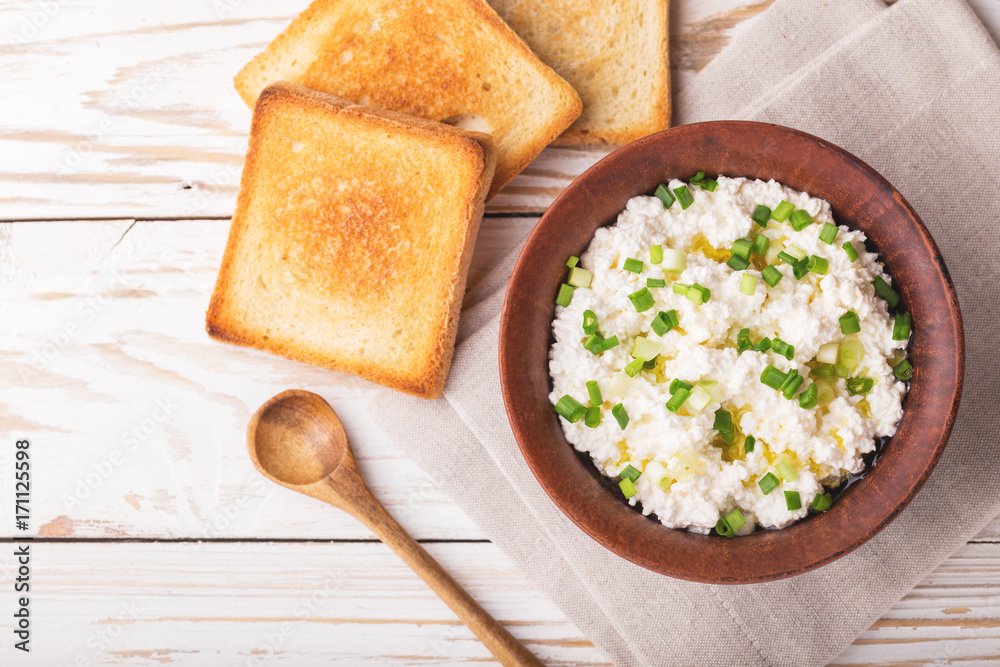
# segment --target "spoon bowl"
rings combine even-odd
[[[525,647],[483,609],[386,511],[366,486],[342,425],[335,412],[323,398],[313,393],[299,390],[289,390],[274,397],[261,406],[250,420],[247,433],[247,445],[251,460],[259,472],[273,482],[343,509],[363,523],[384,543],[391,548],[429,585],[503,665],[543,665]]]

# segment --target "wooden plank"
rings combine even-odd
[[[483,537],[448,498],[368,420],[366,406],[378,387],[361,379],[210,340],[204,330],[204,315],[228,231],[228,221],[138,222],[126,220],[83,223],[8,223],[0,225],[0,305],[6,321],[19,324],[0,328],[0,440],[29,436],[36,446],[36,483],[47,492],[36,495],[32,527],[47,535],[89,537],[282,537],[365,538],[371,535],[346,515],[263,481],[245,456],[245,427],[251,413],[270,396],[290,387],[310,389],[326,397],[340,414],[375,494],[418,538]],[[475,252],[470,278],[472,285],[536,222],[530,217],[485,219]],[[0,503],[0,535],[12,530],[6,503]],[[12,449],[0,447],[0,469],[11,463]]]
[[[7,3],[0,6],[0,76],[11,99],[32,101],[8,106],[0,119],[0,220],[114,217],[188,218],[223,217],[232,213],[251,115],[232,87],[232,76],[307,4],[306,0],[272,3],[237,0],[150,0],[140,3],[93,0],[42,0],[31,4]],[[677,4],[671,16],[675,83],[685,81],[723,47],[739,24],[764,9],[771,0],[690,0]],[[607,148],[549,149],[489,204],[492,211],[541,211],[577,175],[609,152]]]
[[[207,543],[201,544],[62,544],[33,544],[33,657],[42,664],[71,664],[82,655],[95,664],[153,665],[158,664],[336,664],[369,665],[459,664],[489,662],[488,654],[446,608],[392,553],[380,544]],[[989,664],[1000,654],[1000,546],[989,544],[964,547],[896,605],[833,662],[839,665],[922,665],[946,663]],[[428,544],[428,550],[489,610],[550,665],[594,665],[606,663],[570,621],[491,544]],[[5,578],[13,568],[12,558],[6,554],[2,561]]]

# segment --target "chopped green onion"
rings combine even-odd
[[[764,495],[768,495],[773,490],[779,486],[781,482],[773,473],[769,472],[758,481],[758,485]]]
[[[854,334],[860,332],[861,328],[859,318],[856,312],[849,310],[839,318],[839,322],[842,333],[846,335]]]
[[[735,509],[725,516],[723,520],[734,533],[744,526],[746,522],[742,514],[739,509]]]
[[[630,353],[632,357],[646,361],[650,360],[657,356],[662,348],[662,343],[650,340],[644,337],[637,337],[634,342]]]
[[[860,340],[853,338],[846,339],[840,344],[837,363],[843,366],[849,370],[853,370],[858,365],[862,359],[864,354],[864,347]]]
[[[720,409],[715,412],[715,417],[713,425],[713,429],[717,430],[721,434],[725,436],[726,434],[733,435],[733,420],[731,411]]]
[[[654,193],[655,196],[660,199],[665,209],[668,209],[675,202],[675,197],[670,192],[668,187],[665,183],[661,183],[656,189]]]
[[[839,354],[840,343],[835,342],[830,342],[820,346],[815,357],[816,360],[822,364],[836,364]]]
[[[604,401],[597,381],[588,381],[586,385],[591,406],[600,406]]]
[[[896,341],[906,341],[909,337],[912,324],[912,319],[909,312],[895,314],[892,338]]]
[[[768,365],[763,371],[760,378],[761,382],[767,386],[780,391],[787,378],[786,374],[782,372],[774,366]]]
[[[744,273],[741,278],[740,287],[740,292],[745,295],[752,296],[756,293],[756,287],[757,277],[748,273]]]
[[[629,417],[622,403],[617,403],[612,409],[612,414],[618,423],[621,430],[625,429],[629,422]]]
[[[599,406],[593,406],[586,409],[584,420],[585,425],[590,428],[595,428],[601,424],[601,410]]]
[[[573,296],[574,288],[566,283],[561,284],[557,295],[556,302],[557,305],[565,307],[569,306]]]
[[[627,464],[625,468],[619,473],[619,477],[635,482],[642,474],[639,470],[630,464]]]
[[[632,258],[627,258],[623,264],[623,270],[631,272],[639,274],[643,268],[643,261]]]
[[[784,199],[773,211],[771,214],[771,218],[779,222],[784,222],[793,211],[795,206],[790,202]]]
[[[630,498],[636,494],[636,490],[634,485],[632,481],[628,479],[622,479],[619,484],[621,490],[626,499]]]
[[[785,250],[788,254],[795,258],[796,261],[798,261],[806,258],[807,254],[805,251],[794,245],[788,245]],[[794,264],[795,262],[788,262]]]
[[[822,380],[817,380],[812,386],[817,386],[817,406],[824,407],[830,404],[836,397],[833,387],[829,382]]]
[[[662,245],[655,245],[650,247],[650,264],[660,264],[663,259],[663,249]]]
[[[870,392],[874,385],[874,380],[866,377],[857,377],[846,380],[847,389],[850,395],[864,395]]]
[[[678,326],[679,322],[676,310],[672,310],[665,312],[660,311],[651,323],[651,328],[657,335],[662,336],[674,327]]]
[[[838,361],[835,367],[835,373],[837,377],[847,379],[850,374],[850,370],[845,366]]]
[[[775,337],[771,344],[771,349],[776,353],[785,357],[786,359],[791,360],[794,355],[794,346],[787,343],[779,338]]]
[[[858,259],[859,255],[851,242],[845,242],[842,247],[849,259],[852,263]]]
[[[836,370],[835,365],[825,363],[819,365],[810,370],[809,376],[817,378],[833,378],[836,374]]]
[[[650,293],[647,288],[644,287],[639,290],[629,295],[628,297],[637,312],[644,312],[655,305],[655,301],[653,297]]]
[[[676,393],[680,389],[685,389],[689,390],[693,388],[693,385],[679,379],[674,379],[671,383],[668,388],[668,392],[672,395]]]
[[[702,189],[712,192],[716,190],[718,186],[718,182],[714,179],[706,178],[701,185]]]
[[[688,290],[690,286],[685,284],[678,283],[677,281],[672,284],[672,291],[677,294],[686,295]]]
[[[876,276],[873,283],[876,295],[885,300],[890,308],[894,308],[898,304],[900,297],[898,293],[880,276]]]
[[[711,293],[709,289],[697,284],[692,284],[688,289],[686,293],[686,298],[696,305],[700,305],[709,301],[711,297]]]
[[[588,309],[583,312],[583,330],[585,334],[590,335],[596,333],[598,325],[596,313]]]
[[[792,369],[782,386],[781,392],[784,397],[790,400],[793,398],[804,381],[804,377],[799,374],[796,369]]]
[[[705,171],[698,171],[695,175],[690,178],[690,183],[700,183],[704,179],[705,175]]]
[[[687,405],[692,412],[699,412],[705,408],[713,399],[712,395],[703,387],[698,383],[690,391],[690,397],[688,398]]]
[[[800,231],[809,225],[813,224],[813,220],[808,212],[802,209],[798,209],[791,213],[788,221],[789,223],[795,231]]]
[[[635,377],[642,368],[644,363],[644,359],[634,359],[625,366],[624,371],[629,377]]]
[[[575,256],[570,256],[566,264],[567,267],[572,268],[576,267],[579,261],[579,258]]]
[[[816,494],[811,505],[811,509],[818,512],[826,512],[832,505],[832,496],[828,494]]]
[[[682,251],[668,248],[663,251],[663,270],[672,273],[682,273],[686,267],[686,261],[687,255]]]
[[[752,347],[752,342],[750,338],[750,331],[747,327],[739,331],[737,338],[737,349],[739,354],[741,354]]]
[[[735,532],[728,524],[722,516],[717,521],[715,529],[718,535],[727,538],[731,538],[735,537]]]
[[[646,282],[647,288],[662,288],[666,286],[666,282],[665,279],[659,278],[648,278]]]
[[[783,277],[783,275],[775,266],[767,266],[762,270],[761,276],[768,285],[772,287],[777,285]]]
[[[599,333],[594,333],[584,338],[583,343],[583,347],[595,355],[599,355],[603,351],[602,348],[604,341],[603,336]]]
[[[815,255],[813,255],[808,258],[806,267],[807,271],[820,275],[824,275],[827,274],[829,267],[829,260],[823,257]]]
[[[681,208],[684,210],[691,206],[694,200],[687,187],[683,185],[673,190],[677,200],[680,204]]]
[[[751,216],[753,221],[762,227],[766,227],[771,216],[771,210],[768,206],[757,204],[754,212]]]
[[[735,271],[740,271],[749,267],[750,263],[748,259],[736,254],[732,254],[730,258],[727,262],[727,265]]]
[[[658,355],[651,358],[653,359],[648,360],[643,363],[643,370],[653,370],[655,367],[658,359]]]
[[[818,389],[816,384],[810,384],[807,390],[800,393],[798,397],[799,405],[801,408],[808,409],[815,408],[818,400]]]
[[[603,352],[611,349],[615,347],[620,343],[616,335],[612,335],[612,336],[603,340],[601,344],[600,351]]]
[[[754,436],[751,435],[746,437],[744,444],[744,450],[746,453],[750,453],[754,452],[756,440]]]
[[[784,493],[787,510],[794,511],[801,509],[801,498],[799,492],[786,490]]]
[[[838,232],[838,227],[828,222],[825,222],[819,234],[819,239],[826,244],[831,245],[834,243]]]
[[[738,255],[748,260],[753,247],[753,243],[746,239],[738,239],[732,244],[731,251],[732,255]]]
[[[676,413],[684,404],[691,395],[691,390],[683,388],[679,388],[676,392],[674,392],[666,404],[667,409],[674,413]]]
[[[765,352],[771,349],[772,342],[770,338],[764,337],[758,343],[753,345],[751,348],[752,351],[761,352]]]
[[[781,251],[778,255],[778,259],[785,263],[793,266],[798,263],[799,259],[786,251]]]
[[[793,267],[793,274],[796,279],[800,280],[809,272],[808,267],[808,259],[803,259],[796,263]]]
[[[589,271],[578,266],[570,269],[567,282],[574,287],[588,288],[591,284],[594,275]]]
[[[555,406],[555,412],[572,423],[579,421],[584,415],[586,411],[585,407],[569,395],[563,395],[557,402]]]
[[[784,482],[793,482],[799,479],[791,462],[786,455],[783,454],[774,460],[774,468],[775,470]]]
[[[754,239],[753,244],[753,253],[763,257],[766,253],[768,246],[769,248],[770,239],[762,234],[757,234]]]
[[[899,380],[908,381],[912,378],[913,368],[909,361],[904,358],[900,363],[893,367],[894,374]]]

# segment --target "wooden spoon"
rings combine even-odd
[[[308,391],[288,390],[272,398],[259,408],[250,421],[247,436],[249,455],[255,467],[271,481],[345,510],[363,523],[406,562],[456,614],[503,665],[543,665],[527,649],[481,607],[387,512],[373,496],[365,484],[341,423],[334,411],[322,397]]]

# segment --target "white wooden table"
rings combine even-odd
[[[71,665],[113,664],[300,665],[331,663],[413,665],[489,662],[489,655],[414,575],[350,517],[261,480],[244,455],[244,429],[250,415],[267,397],[293,386],[326,396],[341,416],[377,498],[494,614],[548,664],[602,664],[593,646],[369,420],[365,407],[377,388],[362,380],[210,341],[204,332],[204,313],[226,237],[251,116],[230,85],[233,74],[307,3],[254,0],[39,0],[0,3],[0,371],[0,533],[8,543],[15,537],[13,495],[14,440],[31,441],[33,484],[29,534],[37,536],[32,547],[32,654],[14,652],[10,626],[17,564],[7,543],[0,558],[0,664]],[[1000,660],[1000,521],[994,521],[879,620],[836,660],[845,664],[986,664]],[[608,152],[601,149],[549,149],[491,203],[476,247],[472,283],[524,232],[571,179]],[[770,0],[682,0],[671,3],[674,82],[693,77]],[[1000,0],[975,0],[987,25],[1000,28]]]

